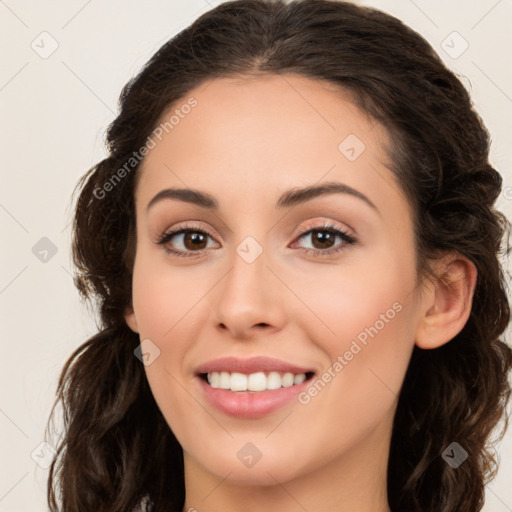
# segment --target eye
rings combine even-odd
[[[302,248],[301,251],[308,255],[313,255],[326,256],[339,253],[347,248],[347,246],[357,243],[356,239],[345,231],[329,223],[324,223],[323,225],[314,227],[302,232],[297,238],[297,240],[309,237],[313,245],[319,246],[321,248]],[[335,243],[336,238],[342,239],[343,244],[336,246]]]
[[[204,245],[208,237],[212,238],[207,232],[202,229],[193,226],[185,225],[172,230],[163,234],[157,242],[158,244],[163,246],[163,248],[167,253],[182,257],[198,256],[206,247]],[[173,248],[169,247],[169,241],[178,236],[184,235],[181,239],[181,243],[185,246],[185,250],[181,249],[177,250]],[[198,254],[192,254],[185,252],[189,250]]]
[[[163,234],[156,243],[163,246],[163,248],[167,253],[181,257],[190,257],[201,256],[207,248],[208,238],[212,238],[210,234],[201,228],[185,225],[172,230]],[[298,248],[304,253],[308,255],[316,255],[321,257],[338,253],[346,249],[350,245],[357,243],[356,239],[345,231],[331,224],[325,223],[304,231],[297,236],[296,240],[304,239],[309,236],[313,244],[319,246],[319,248]],[[178,249],[171,247],[169,243],[174,238],[178,238],[184,249]],[[343,242],[337,246],[334,245],[337,237]]]

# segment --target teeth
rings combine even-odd
[[[289,387],[304,382],[307,376],[303,373],[295,375],[289,372],[285,373],[273,372],[266,373],[262,372],[253,373],[249,375],[235,372],[231,373],[227,372],[211,372],[207,374],[207,378],[210,385],[215,388],[226,389],[233,391],[260,391],[276,389],[283,387]]]

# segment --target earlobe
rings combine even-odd
[[[444,258],[441,264],[441,270],[425,297],[425,310],[419,321],[416,334],[415,342],[418,347],[424,349],[431,349],[439,347],[453,339],[463,328],[470,316],[472,301],[477,279],[477,270],[474,264],[466,258],[459,255],[454,257],[453,254]]]
[[[125,320],[129,328],[133,331],[138,334],[139,332],[137,323],[135,315],[133,308],[130,308],[124,315]]]

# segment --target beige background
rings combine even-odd
[[[96,330],[92,315],[79,301],[70,273],[70,246],[71,193],[80,175],[104,156],[103,133],[117,111],[117,99],[123,85],[133,76],[161,44],[220,1],[193,0],[107,1],[54,1],[48,2],[0,0],[0,39],[3,50],[0,73],[1,155],[0,223],[1,227],[0,302],[3,360],[0,375],[0,461],[0,512],[47,510],[45,493],[47,472],[43,465],[49,454],[40,448],[60,369],[71,352]],[[498,206],[512,217],[512,65],[512,2],[508,0],[370,0],[358,3],[374,6],[396,15],[428,39],[447,63],[462,78],[492,135],[491,163],[503,173],[506,187]],[[501,465],[497,479],[488,486],[485,512],[512,512],[512,487],[506,484],[512,474],[512,430],[500,445]],[[39,260],[31,248],[49,249],[46,263]],[[42,58],[53,46],[58,45],[53,55]]]

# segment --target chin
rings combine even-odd
[[[296,477],[296,475],[290,471],[290,461],[293,460],[293,453],[289,457],[281,455],[268,455],[267,457],[263,454],[260,459],[251,466],[247,466],[239,460],[236,454],[237,449],[232,456],[220,455],[216,458],[215,454],[211,454],[214,458],[210,458],[206,460],[198,459],[199,464],[209,472],[216,475],[219,479],[224,480],[233,484],[252,486],[273,486]],[[295,472],[299,468],[295,465]]]

